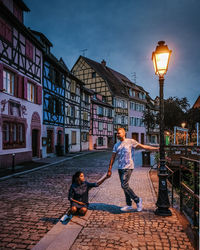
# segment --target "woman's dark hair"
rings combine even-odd
[[[80,176],[83,172],[79,171],[77,171],[72,177],[72,185],[74,183],[78,183],[78,180]]]

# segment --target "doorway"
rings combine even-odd
[[[138,133],[132,133],[132,139],[136,140],[137,142],[138,140]]]
[[[68,153],[69,151],[69,134],[65,134],[65,153]]]
[[[53,153],[53,130],[47,130],[47,153]]]
[[[144,133],[141,133],[141,144],[144,144]]]
[[[38,154],[38,130],[37,129],[33,129],[32,132],[32,157],[37,157],[38,156],[37,152]]]

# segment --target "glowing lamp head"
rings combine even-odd
[[[159,41],[155,51],[152,54],[152,58],[154,66],[155,71],[155,75],[156,74],[162,77],[167,73],[168,67],[170,56],[172,52],[173,51],[169,50],[167,45],[163,45],[166,43],[163,41]]]
[[[185,128],[186,124],[187,123],[183,122],[181,124],[182,128]]]

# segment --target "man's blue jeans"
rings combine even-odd
[[[121,183],[121,186],[124,191],[126,199],[126,202],[128,206],[131,206],[132,205],[132,201],[133,199],[135,203],[138,203],[139,202],[139,198],[133,191],[129,186],[129,183],[128,183],[132,173],[133,169],[118,169],[118,171]]]

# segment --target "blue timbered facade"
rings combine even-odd
[[[50,48],[52,47],[52,43],[47,39],[45,35],[39,32],[31,30],[31,31],[35,36],[43,45],[43,55],[44,59],[43,64],[43,119],[42,150],[42,156],[45,157],[56,154],[63,154],[64,140],[64,128],[65,114],[64,110],[65,100],[65,85],[66,73],[68,70],[66,66],[64,65],[62,60],[59,60],[51,53]]]

